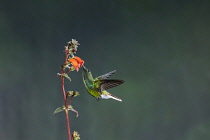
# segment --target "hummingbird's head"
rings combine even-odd
[[[83,65],[83,73],[86,74],[90,71]]]
[[[90,81],[93,81],[93,78],[91,73],[83,64],[83,69],[82,74],[83,80],[87,88],[87,84],[92,82]]]
[[[83,64],[83,72],[82,70],[83,77],[89,78],[89,76],[91,73]]]

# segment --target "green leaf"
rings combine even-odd
[[[68,110],[70,110],[76,113],[76,117],[78,117],[79,114],[77,113],[79,112],[74,109],[73,110],[73,106],[69,105],[68,106]]]
[[[64,73],[66,74],[63,74],[64,77],[71,81],[71,78],[67,75],[69,74]]]
[[[64,106],[60,107],[59,107],[54,111],[53,115],[54,115],[65,110],[67,108]],[[77,113],[79,112],[72,108],[74,107],[70,105],[69,104],[67,109],[72,111],[76,113],[76,117],[78,117],[79,114]]]
[[[62,76],[66,78],[71,81],[71,79],[68,75],[67,73],[62,73],[64,74],[57,73],[57,75]]]
[[[63,107],[59,107],[54,111],[53,115],[54,115],[65,110],[65,106],[61,106]]]

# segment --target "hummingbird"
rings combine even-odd
[[[121,102],[123,101],[119,98],[113,95],[106,91],[106,90],[117,86],[125,82],[122,80],[108,79],[112,74],[116,72],[116,70],[110,72],[106,74],[100,76],[94,79],[90,71],[83,65],[83,69],[82,73],[83,81],[88,92],[90,94],[98,100],[103,99],[107,99],[111,98]]]

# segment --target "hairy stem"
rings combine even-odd
[[[68,136],[68,140],[71,140],[71,135],[70,126],[70,122],[68,113],[68,109],[65,110],[66,118],[66,123]]]
[[[64,100],[64,104],[66,109],[65,109],[66,123],[67,128],[68,140],[71,140],[71,136],[70,123],[70,119],[68,113],[68,107],[66,94],[64,84],[64,77],[62,76],[60,76],[61,80],[61,84],[62,92]],[[66,70],[62,69],[62,74],[66,72],[64,71]]]

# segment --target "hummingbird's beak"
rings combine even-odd
[[[88,72],[89,71],[83,64],[83,70],[84,72]]]
[[[87,69],[84,65],[82,66],[84,71],[87,71]]]

